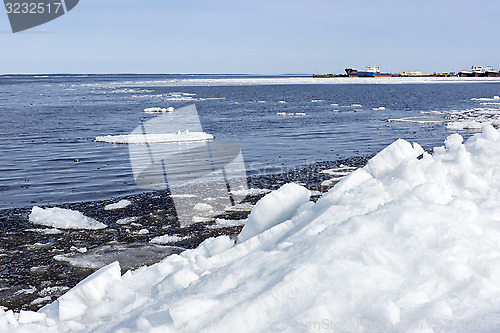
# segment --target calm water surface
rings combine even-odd
[[[0,76],[0,209],[7,208],[105,199],[144,191],[134,184],[127,146],[93,142],[96,136],[128,134],[143,122],[156,116],[142,112],[147,107],[180,107],[195,103],[205,132],[211,133],[219,140],[234,142],[241,146],[248,174],[277,171],[317,161],[373,155],[398,138],[419,142],[425,148],[438,147],[449,133],[443,124],[426,124],[387,122],[386,119],[419,116],[422,112],[474,108],[478,103],[470,98],[500,96],[500,84],[495,82],[439,84],[382,84],[202,86],[150,86],[139,82],[169,79],[181,79],[194,76],[139,75],[64,75],[45,76]],[[307,114],[303,117],[295,116],[278,117],[278,112]],[[384,106],[386,111],[374,111],[373,108]],[[472,133],[464,132],[465,138]]]

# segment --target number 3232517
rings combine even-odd
[[[11,3],[7,2],[5,5],[7,13],[8,14],[58,14],[62,8],[62,2],[44,3],[31,2],[17,3],[19,2]]]

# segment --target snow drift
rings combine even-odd
[[[393,332],[428,332],[467,329],[472,322],[476,331],[494,331],[500,328],[500,207],[500,133],[490,125],[463,144],[461,135],[453,134],[430,156],[419,145],[398,140],[379,153],[366,166],[351,173],[315,203],[308,201],[309,192],[297,185],[287,185],[263,198],[255,207],[237,244],[227,237],[208,239],[196,249],[168,257],[159,263],[120,275],[120,266],[116,262],[96,272],[59,299],[36,313],[24,312],[18,315],[0,310],[0,330],[51,331],[135,332],[139,331],[232,332],[308,331],[320,327],[332,331],[372,331],[376,328]]]

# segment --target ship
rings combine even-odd
[[[460,77],[500,77],[500,71],[492,68],[491,66],[484,67],[480,66],[472,66],[470,71],[461,71],[458,73]]]
[[[347,68],[346,67],[345,71],[348,77],[358,77],[358,71],[357,69],[349,68],[351,67]]]
[[[383,73],[381,72],[379,67],[377,66],[367,66],[366,70],[364,71],[359,71],[355,69],[351,68],[346,68],[345,70],[348,76],[351,77],[390,77],[393,75],[390,73]]]

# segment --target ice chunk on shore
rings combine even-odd
[[[132,204],[131,201],[124,199],[118,202],[113,204],[109,204],[104,207],[105,210],[113,210],[122,209],[127,207]]]
[[[155,134],[139,134],[99,136],[95,138],[95,142],[100,142],[116,144],[151,144],[172,143],[197,142],[210,141],[214,139],[213,135],[202,132],[177,131],[177,133]]]
[[[81,317],[86,313],[88,309],[97,308],[101,308],[99,303],[106,297],[110,289],[113,289],[113,285],[114,285],[121,280],[121,269],[118,261],[116,261],[97,271],[81,282],[74,288],[58,299],[59,320],[61,321],[74,320]]]
[[[302,204],[309,202],[310,196],[309,190],[297,184],[291,183],[285,185],[278,190],[274,191],[267,195],[258,202],[252,210],[248,218],[248,222],[246,223],[238,237],[238,241],[242,242],[282,222],[291,218]]]
[[[56,207],[52,208],[41,208],[37,206],[34,206],[29,217],[29,221],[34,224],[47,226],[50,227],[62,229],[88,229],[92,230],[97,229],[102,229],[107,227],[106,225],[91,218],[85,216],[80,212]]]
[[[169,244],[174,243],[185,240],[190,238],[189,236],[169,235],[165,235],[161,236],[158,236],[152,239],[151,239],[150,243],[153,244]]]

